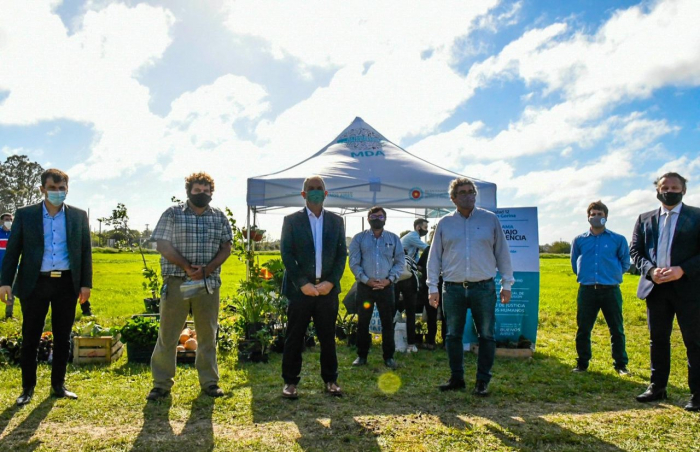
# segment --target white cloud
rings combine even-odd
[[[247,0],[243,1],[228,1],[228,14],[227,25],[232,32],[261,38],[270,43],[270,51],[277,59],[289,54],[312,66],[341,66],[382,60],[393,55],[404,57],[431,49],[449,49],[456,38],[467,34],[476,18],[486,13],[497,4],[498,0],[485,0],[465,2],[454,0],[441,2],[439,7],[428,1],[405,2],[400,0],[377,2],[366,0],[351,2],[327,2],[320,0],[313,0],[301,2],[279,2],[267,0]]]
[[[120,4],[112,4],[99,11],[88,11],[83,18],[82,28],[70,37],[59,17],[51,13],[51,2],[34,0],[26,2],[12,2],[4,7],[0,20],[0,27],[7,38],[0,49],[0,89],[10,90],[10,95],[0,107],[0,123],[24,125],[61,118],[93,125],[96,138],[87,164],[77,169],[90,168],[90,173],[76,172],[76,177],[96,177],[115,176],[126,170],[132,170],[140,164],[153,164],[158,153],[158,133],[162,128],[160,119],[149,111],[148,104],[150,99],[148,91],[133,78],[139,70],[150,65],[160,57],[170,43],[169,29],[175,19],[167,10],[143,5],[130,8]]]

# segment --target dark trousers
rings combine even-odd
[[[494,338],[496,294],[494,281],[490,280],[465,288],[460,285],[452,285],[444,284],[443,289],[443,311],[447,325],[446,346],[452,378],[458,380],[464,379],[463,337],[466,321],[467,310],[471,308],[474,324],[478,333],[479,349],[477,361],[477,380],[489,382],[492,376],[491,371],[494,362],[496,347],[496,343]]]
[[[70,335],[75,316],[77,296],[74,290],[70,273],[66,271],[60,279],[40,276],[34,290],[31,295],[21,300],[21,306],[23,318],[22,331],[23,338],[20,361],[22,372],[22,382],[23,388],[33,388],[36,384],[37,358],[38,348],[49,307],[51,306],[52,314],[51,318],[53,337],[53,357],[51,377],[51,386],[60,388],[64,383],[70,348]]]
[[[369,326],[373,312],[375,303],[380,317],[382,329],[382,347],[384,360],[392,359],[395,351],[393,318],[395,313],[394,284],[390,285],[382,290],[374,290],[370,287],[358,281],[357,288],[358,324],[357,347],[358,356],[365,358],[367,357],[371,343],[371,339],[369,335]]]
[[[338,377],[338,362],[336,353],[335,334],[335,328],[339,303],[337,294],[330,294],[323,296],[311,297],[301,294],[290,298],[288,309],[288,325],[282,361],[282,376],[286,384],[299,384],[302,365],[302,354],[304,343],[304,338],[309,324],[312,318],[320,346],[321,376],[324,382],[336,382]]]
[[[425,344],[435,345],[436,343],[438,313],[442,305],[442,283],[438,287],[438,292],[440,301],[439,304],[440,308],[432,307],[429,303],[429,295],[428,288],[421,289],[418,294],[418,303],[423,306],[427,315],[427,327],[428,331],[425,340]],[[441,338],[445,344],[447,329],[447,323],[443,320],[441,331]]]
[[[592,356],[591,347],[591,334],[599,311],[602,311],[610,332],[613,363],[616,368],[626,367],[628,360],[626,349],[626,340],[624,330],[622,310],[622,295],[619,287],[601,288],[597,289],[593,286],[581,285],[578,290],[577,305],[577,319],[576,348],[578,355],[579,366],[587,367]]]
[[[416,315],[416,306],[418,294],[418,285],[415,277],[412,277],[405,280],[397,282],[394,288],[396,310],[399,311],[405,310],[406,318],[407,343],[413,346],[416,342],[416,323],[415,319]],[[403,294],[403,302],[400,302],[400,294]]]
[[[688,368],[688,384],[692,394],[700,394],[700,300],[696,299],[681,298],[675,288],[675,284],[672,282],[659,285],[655,285],[646,300],[647,308],[648,325],[650,333],[651,382],[660,387],[666,387],[670,372],[671,352],[670,339],[673,327],[674,315],[677,319],[687,352]]]

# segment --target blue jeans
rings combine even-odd
[[[463,334],[465,328],[467,309],[471,309],[479,340],[479,351],[477,365],[477,380],[489,382],[491,378],[491,370],[494,361],[496,346],[494,335],[496,295],[494,280],[489,280],[467,288],[460,285],[452,285],[445,283],[443,287],[443,311],[447,325],[446,346],[452,378],[459,380],[464,380]]]

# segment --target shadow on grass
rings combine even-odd
[[[37,439],[31,440],[37,431],[39,427],[53,407],[56,400],[54,397],[48,397],[33,409],[25,419],[6,436],[0,442],[0,450],[5,451],[15,450],[19,449],[32,451],[42,446],[42,442]],[[4,430],[12,416],[17,413],[20,409],[30,409],[26,407],[18,409],[8,408],[3,412],[2,423],[3,421],[2,429]],[[5,421],[5,415],[11,413],[10,418]]]
[[[379,450],[378,437],[386,435],[391,439],[398,432],[404,439],[397,437],[395,441],[419,441],[425,437],[423,414],[440,419],[440,433],[459,435],[458,441],[478,435],[491,437],[491,441],[519,450],[587,448],[597,450],[620,450],[617,446],[596,436],[595,430],[581,434],[546,418],[550,415],[581,415],[653,408],[635,401],[634,396],[643,391],[646,386],[639,378],[619,377],[615,372],[572,374],[570,365],[553,358],[539,355],[528,361],[497,357],[490,397],[482,398],[471,395],[470,377],[476,370],[476,357],[470,353],[464,356],[468,391],[440,393],[436,387],[450,376],[445,351],[424,352],[396,357],[402,365],[396,372],[388,372],[381,363],[376,350],[368,366],[357,368],[350,366],[355,354],[345,347],[338,346],[340,381],[345,393],[344,398],[333,398],[324,394],[318,364],[319,354],[315,351],[305,353],[298,400],[292,401],[281,399],[282,380],[270,375],[279,375],[281,357],[274,355],[269,364],[237,364],[238,369],[247,374],[252,393],[252,410],[254,423],[289,421],[295,423],[299,431],[298,445],[304,450],[333,450],[344,447],[354,450]],[[398,382],[394,389],[381,382],[387,376]]]
[[[143,409],[144,424],[133,444],[132,451],[159,450],[182,450],[211,451],[214,447],[214,437],[212,419],[214,399],[201,393],[192,403],[189,417],[179,435],[175,433],[170,422],[169,416],[173,398],[169,396],[156,402],[148,401]]]

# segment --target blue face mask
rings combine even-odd
[[[47,191],[47,198],[48,202],[57,207],[61,205],[65,200],[67,193],[66,191]]]
[[[324,190],[311,190],[306,193],[306,199],[309,203],[314,204],[322,204],[325,198],[325,194]]]

